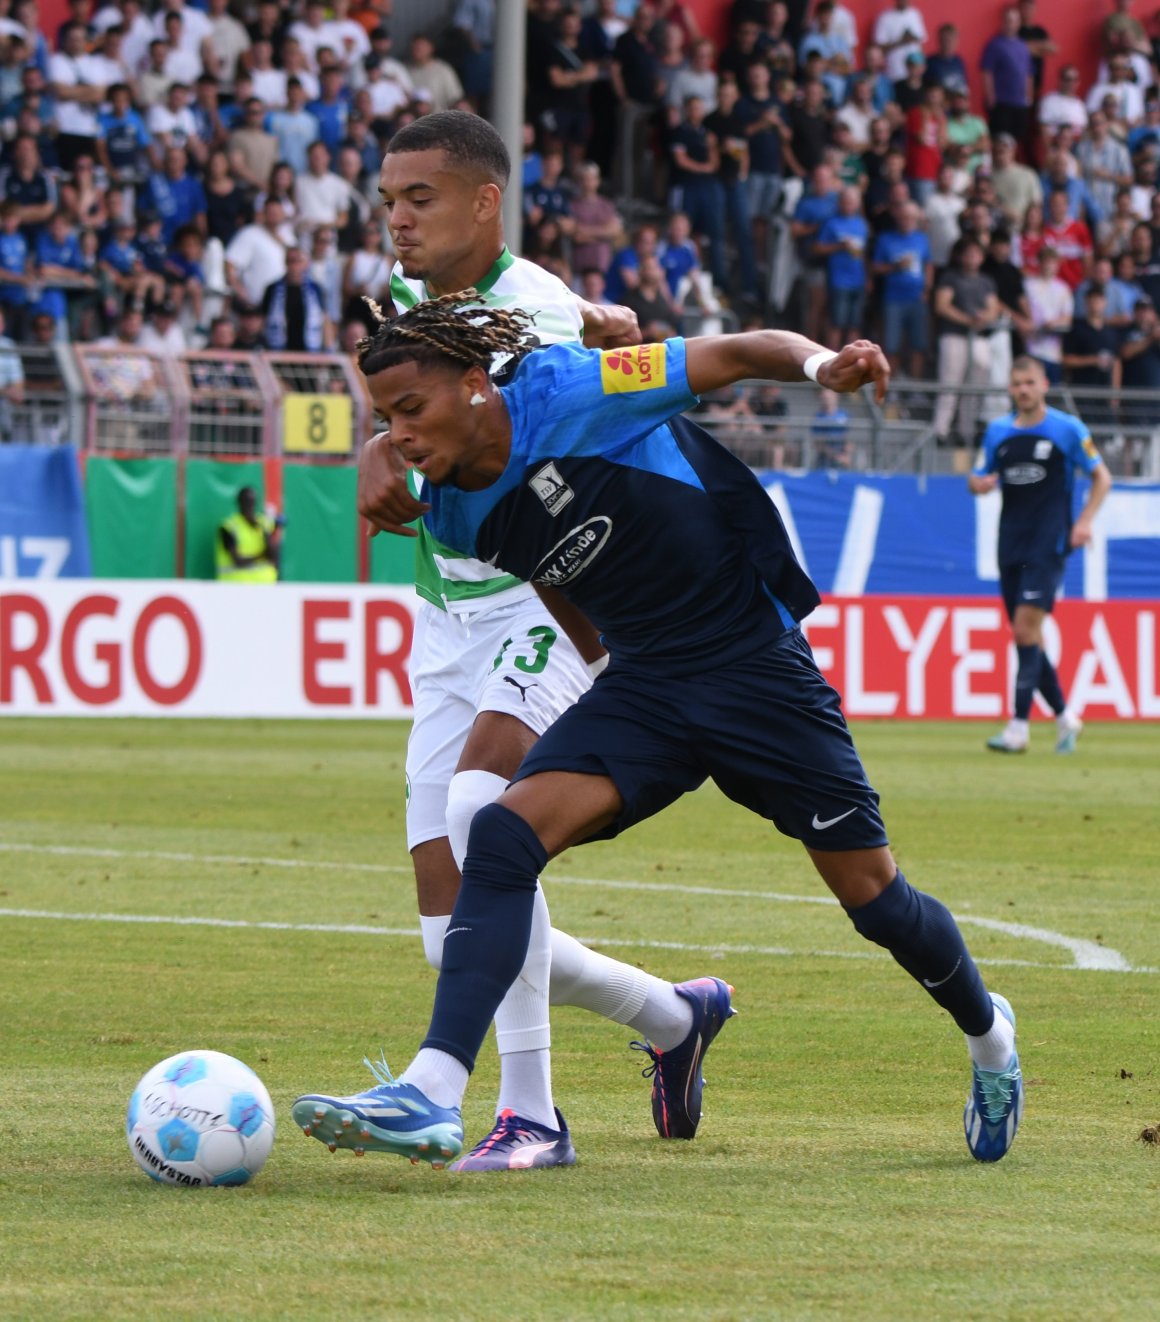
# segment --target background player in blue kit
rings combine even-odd
[[[554,587],[601,631],[612,660],[598,681],[539,738],[503,796],[474,814],[460,889],[445,942],[430,1031],[404,1075],[354,1097],[303,1096],[292,1109],[305,1131],[333,1143],[353,1131],[385,1150],[442,1164],[462,1147],[460,1103],[487,1026],[525,957],[537,878],[550,857],[577,843],[610,836],[654,814],[711,776],[724,792],[802,844],[861,935],[887,949],[966,1033],[974,1072],[963,1120],[969,1149],[980,1161],[1001,1159],[1015,1138],[1023,1097],[1012,1010],[1003,997],[988,993],[948,909],[910,886],[894,862],[879,811],[833,690],[822,677],[797,624],[818,603],[817,591],[797,562],[777,512],[751,471],[680,414],[705,393],[748,379],[802,380],[846,393],[872,381],[883,394],[890,373],[879,347],[861,340],[835,354],[794,333],[763,331],[609,350],[556,344],[525,357],[509,384],[497,388],[488,371],[497,354],[520,354],[528,318],[470,304],[470,291],[419,305],[378,330],[359,355],[373,398],[399,452],[431,485],[429,525],[437,539],[529,581]]]
[[[1041,364],[1026,356],[1014,362],[1008,384],[1015,410],[988,425],[978,462],[968,480],[971,492],[979,496],[1002,486],[998,555],[1001,591],[1018,653],[1013,716],[1004,730],[987,741],[987,748],[1004,753],[1023,753],[1029,745],[1029,719],[1034,693],[1038,690],[1057,717],[1056,753],[1073,753],[1083,722],[1069,709],[1054,668],[1043,648],[1043,620],[1053,607],[1068,552],[1091,541],[1093,519],[1112,486],[1112,479],[1081,419],[1045,405],[1049,384]],[[1074,477],[1077,468],[1091,476],[1090,492],[1081,513],[1072,521]]]

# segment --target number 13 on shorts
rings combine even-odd
[[[545,624],[527,629],[526,638],[514,647],[511,636],[505,640],[492,664],[491,672],[498,670],[507,658],[514,667],[525,674],[534,675],[542,673],[547,666],[551,649],[558,636],[557,631]]]

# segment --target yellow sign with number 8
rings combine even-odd
[[[300,454],[307,453],[347,454],[351,452],[353,439],[352,402],[349,396],[320,394],[291,393],[284,396],[282,448],[284,453]]]

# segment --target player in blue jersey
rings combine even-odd
[[[1012,1010],[1002,997],[988,993],[948,909],[910,886],[894,863],[878,808],[833,690],[823,679],[797,624],[819,600],[765,491],[746,467],[680,414],[705,393],[751,378],[814,381],[845,393],[872,381],[882,395],[890,373],[879,347],[860,340],[834,354],[794,333],[763,331],[606,351],[558,344],[525,356],[509,384],[497,386],[488,371],[497,353],[519,354],[526,318],[476,306],[460,294],[421,305],[379,329],[360,354],[360,365],[396,449],[432,486],[428,525],[439,541],[559,592],[600,630],[612,658],[601,677],[528,751],[511,786],[472,820],[461,887],[447,933],[429,1035],[403,1075],[355,1097],[309,1094],[294,1103],[295,1120],[315,1135],[335,1144],[352,1132],[381,1149],[440,1164],[462,1148],[461,1099],[491,1017],[525,959],[536,881],[549,858],[577,843],[610,836],[657,812],[711,776],[725,793],[800,841],[859,933],[883,947],[947,1010],[967,1037],[974,1077],[963,1120],[969,1149],[980,1160],[999,1160],[1015,1138],[1023,1097]]]
[[[421,930],[426,958],[439,969],[474,813],[504,792],[529,746],[592,683],[588,667],[606,656],[593,630],[579,652],[532,586],[435,540],[425,526],[407,527],[427,508],[409,492],[407,468],[386,438],[374,437],[364,446],[359,459],[359,507],[375,528],[415,535],[418,606],[409,666],[415,708],[408,740],[406,833],[414,867]],[[662,1137],[692,1139],[700,1121],[699,1093],[689,1080],[699,1076],[704,1053],[731,1012],[730,988],[718,979],[701,977],[674,984],[589,947],[552,925],[544,895],[537,889],[528,959],[494,1018],[501,1073],[494,1128],[456,1164],[456,1170],[489,1171],[570,1164],[576,1156],[552,1092],[549,1005],[575,1005],[630,1027],[659,1053],[660,1066],[649,1070],[653,1121]],[[555,275],[507,251],[500,207],[511,164],[503,140],[486,120],[460,110],[425,115],[392,135],[378,181],[397,257],[389,287],[396,310],[471,286],[483,305],[518,309],[533,320],[539,343],[584,339],[603,348],[640,341],[636,317],[626,308],[585,304]]]
[[[988,425],[977,464],[968,479],[971,493],[981,495],[1002,487],[1002,507],[999,525],[998,562],[1002,595],[1018,654],[1013,716],[1004,730],[987,741],[987,748],[1002,753],[1025,753],[1029,744],[1029,719],[1034,693],[1038,691],[1056,715],[1056,753],[1073,753],[1083,722],[1069,709],[1056,672],[1043,647],[1043,621],[1053,607],[1069,552],[1090,542],[1094,518],[1113,482],[1084,423],[1078,418],[1047,406],[1048,380],[1038,361],[1026,356],[1013,364],[1008,385],[1015,410]],[[1078,469],[1090,477],[1089,495],[1080,514],[1073,520],[1074,473]]]

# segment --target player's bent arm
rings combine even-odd
[[[373,536],[379,530],[410,537],[417,536],[416,531],[408,526],[429,509],[429,505],[416,499],[409,489],[407,479],[408,465],[391,442],[388,432],[380,432],[366,442],[359,455],[357,488],[357,510],[371,526]]]
[[[979,474],[971,473],[967,479],[969,491],[974,495],[982,495],[994,490],[998,483],[998,475],[994,473]]]
[[[841,393],[849,393],[873,382],[878,400],[884,398],[890,375],[889,365],[881,349],[869,340],[859,340],[845,346],[836,354],[802,335],[787,331],[762,330],[725,335],[694,338],[686,342],[686,372],[690,389],[695,394],[707,393],[753,378],[789,382],[807,381],[805,364],[819,355],[823,356],[815,365],[817,385]]]
[[[532,584],[538,595],[588,665],[602,660],[607,654],[598,631],[585,614],[556,590],[536,584]]]
[[[590,348],[612,348],[640,343],[642,337],[636,313],[624,305],[598,305],[578,298],[584,330],[583,343]]]

